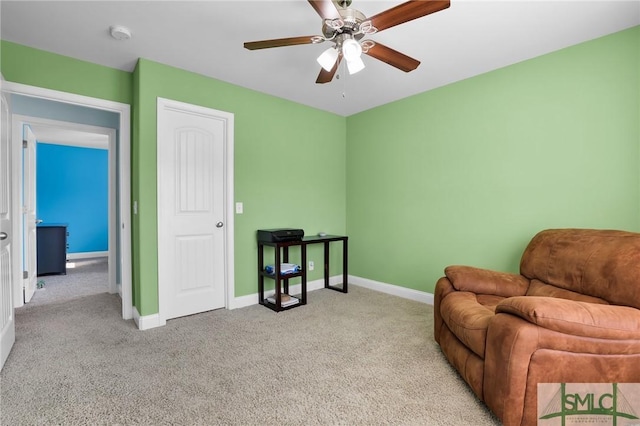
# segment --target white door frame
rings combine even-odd
[[[94,134],[104,135],[108,141],[104,148],[108,149],[108,185],[109,189],[108,198],[108,279],[110,293],[121,293],[122,288],[119,289],[116,280],[116,250],[118,225],[117,224],[116,199],[117,195],[116,186],[116,175],[117,171],[116,156],[116,133],[115,129],[69,122],[22,115],[12,114],[13,141],[18,141],[21,137],[21,130],[25,125],[29,125],[37,138],[38,134],[37,127],[43,127]],[[70,145],[64,141],[48,139],[42,142],[53,143],[60,143]],[[16,299],[15,306],[19,307],[24,304]],[[36,271],[28,271],[30,277]],[[22,173],[19,179],[24,179]],[[23,183],[18,186],[22,188]]]
[[[27,122],[17,122],[13,114],[12,119],[12,135],[11,142],[16,149],[19,145],[16,141],[22,140],[27,142],[20,154],[22,161],[21,185],[22,191],[22,201],[19,205],[23,207],[22,216],[20,221],[21,229],[21,238],[16,239],[23,255],[22,263],[23,270],[28,273],[24,276],[22,288],[18,285],[14,290],[15,299],[14,306],[19,307],[30,300],[35,293],[37,280],[37,229],[36,206],[36,170],[37,158],[36,154],[37,142],[35,134]],[[13,162],[14,167],[20,163]],[[23,298],[17,299],[22,294]]]
[[[222,120],[226,122],[226,133],[224,139],[224,201],[225,207],[223,220],[225,256],[225,309],[232,309],[235,296],[234,259],[234,140],[234,114],[227,112],[221,111],[210,108],[177,101],[158,97],[157,102],[157,116],[160,116],[160,111],[164,109],[172,109],[182,112],[188,112]],[[159,275],[158,280],[158,295],[159,309],[157,326],[165,325],[167,318],[166,302],[168,290],[163,284],[162,279]],[[161,176],[160,158],[157,158],[157,173],[158,191],[160,191]],[[158,246],[164,236],[158,228]],[[161,130],[161,124],[158,119],[157,125],[158,135]]]
[[[13,94],[27,96],[112,112],[119,115],[119,129],[118,172],[119,180],[120,222],[117,227],[120,237],[121,288],[120,292],[122,300],[122,319],[131,319],[133,315],[132,288],[131,248],[130,167],[130,137],[131,133],[130,116],[130,105],[122,103],[27,85],[7,81],[3,86],[3,92]],[[21,178],[14,169],[12,197],[14,214],[20,217],[20,196],[18,183],[21,185]],[[14,247],[13,275],[15,281],[22,282],[22,247]],[[14,235],[18,235],[19,229],[14,220]]]
[[[13,301],[13,290],[12,261],[6,262],[0,259],[0,288],[1,293],[9,296],[0,301],[0,369],[1,371],[10,353],[15,341],[15,321]],[[11,108],[8,97],[0,92],[1,103],[0,139],[0,166],[4,169],[0,169],[0,184],[7,183],[12,179],[12,173],[5,173],[12,169],[11,157],[10,130],[11,122],[10,118]],[[12,238],[14,218],[12,216],[14,211],[11,205],[12,201],[10,196],[11,188],[10,185],[5,193],[2,189],[3,195],[0,204],[5,203],[6,211],[0,206],[0,223],[0,229],[3,233],[0,245],[5,247],[9,244],[8,255],[10,259],[13,255]],[[0,72],[0,90],[6,82]]]

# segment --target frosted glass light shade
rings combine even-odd
[[[331,47],[323,52],[317,59],[317,61],[327,72],[331,71],[337,60],[338,56],[338,52],[335,48]]]
[[[360,58],[362,52],[362,48],[359,42],[353,39],[348,39],[343,42],[342,49],[343,55],[346,60],[351,61]]]
[[[347,65],[349,73],[350,74],[354,74],[360,71],[365,68],[365,64],[364,63],[360,57],[358,57],[352,60],[348,61],[347,60]]]

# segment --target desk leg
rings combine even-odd
[[[324,288],[328,288],[330,287],[329,282],[330,271],[330,267],[329,242],[325,240],[324,245]]]
[[[262,244],[258,244],[258,286],[259,304],[264,304],[264,276],[261,274],[264,269],[264,255],[263,251],[264,247]]]
[[[341,290],[345,293],[348,293],[348,240],[344,238],[343,243],[343,290]]]
[[[300,303],[304,305],[306,304],[307,292],[307,269],[306,267],[307,263],[306,244],[302,244],[300,247],[301,253],[301,261],[302,265],[301,266],[302,270],[301,285],[301,299]]]
[[[324,287],[337,291],[345,293],[348,293],[348,243],[346,238],[340,240],[343,242],[343,282],[342,287],[334,286],[329,285],[330,266],[329,255],[329,246],[330,242],[324,242],[324,261],[325,273],[324,278],[325,282]]]
[[[275,285],[275,292],[276,310],[279,311],[281,310],[281,269],[280,248],[275,246],[275,263],[274,267],[275,271],[275,275],[274,279]]]
[[[324,288],[329,288],[332,290],[339,291],[343,293],[349,293],[349,285],[348,281],[349,273],[349,248],[346,237],[345,239],[341,239],[342,241],[342,288],[337,286],[333,286],[329,285],[329,242],[324,242]]]
[[[289,261],[289,251],[287,246],[286,246],[282,248],[283,252],[283,258],[282,262],[284,263],[288,263]],[[284,294],[289,294],[289,279],[285,277],[283,279]]]

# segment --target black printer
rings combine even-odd
[[[272,243],[277,242],[300,241],[304,236],[304,230],[300,229],[284,228],[278,228],[280,229],[275,229],[257,230],[257,237],[258,241]]]

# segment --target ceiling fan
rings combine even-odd
[[[307,44],[317,44],[327,41],[332,42],[333,46],[324,51],[317,59],[322,68],[315,83],[327,83],[332,80],[342,59],[346,60],[349,73],[353,74],[363,69],[365,66],[361,58],[362,53],[382,61],[405,72],[409,72],[417,68],[420,62],[382,44],[369,39],[361,40],[365,37],[389,28],[445,9],[450,6],[450,0],[414,0],[406,2],[368,18],[358,10],[350,8],[352,0],[307,0],[322,19],[322,35],[303,36],[250,42],[244,42],[244,48],[251,50]]]

